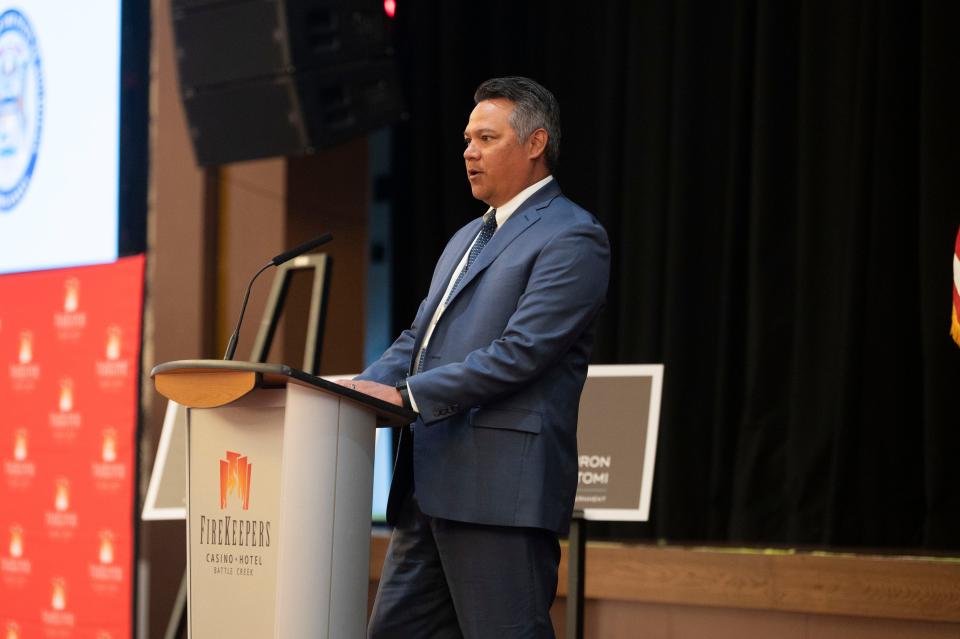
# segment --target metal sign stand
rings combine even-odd
[[[663,364],[643,365],[616,365],[590,365],[581,397],[577,431],[578,447],[579,484],[569,531],[567,564],[568,580],[566,607],[566,639],[580,639],[584,636],[587,521],[648,521],[658,431],[663,372]]]
[[[586,521],[583,517],[583,511],[575,511],[571,520],[568,539],[568,580],[566,606],[566,639],[583,639],[584,633],[585,577],[585,554],[587,531]]]

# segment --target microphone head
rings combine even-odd
[[[274,266],[279,266],[287,261],[316,248],[332,240],[333,238],[331,233],[324,233],[323,235],[303,243],[274,257],[271,261]]]

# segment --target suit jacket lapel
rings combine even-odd
[[[410,372],[414,371],[423,339],[439,304],[443,297],[451,278],[457,276],[455,271],[463,256],[478,234],[482,225],[482,218],[477,218],[470,226],[468,230],[462,234],[462,239],[447,252],[446,264],[442,265],[444,277],[439,280],[437,288],[431,292],[427,302],[413,350],[413,354],[409,368]]]
[[[511,216],[503,226],[493,236],[473,263],[449,301],[451,305],[461,291],[465,289],[470,283],[474,279],[490,265],[505,248],[541,217],[541,210],[548,206],[551,201],[560,194],[559,187],[555,178],[526,200]]]
[[[555,178],[526,200],[494,235],[478,257],[451,298],[451,304],[465,287],[480,273],[515,239],[540,218],[542,209],[546,208],[561,192]],[[464,254],[473,243],[482,225],[482,218],[477,218],[471,225],[470,230],[464,232],[462,240],[448,252],[450,259],[443,267],[446,276],[440,280],[439,285],[431,294],[425,309],[412,353],[409,371],[411,375],[415,370],[420,349],[427,329],[445,293],[451,279],[457,276],[456,270]]]

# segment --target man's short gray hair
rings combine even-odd
[[[555,171],[558,163],[561,134],[559,104],[551,92],[532,79],[516,76],[489,79],[480,84],[474,95],[475,104],[489,99],[503,98],[512,101],[515,107],[509,118],[509,122],[521,143],[526,141],[531,134],[539,128],[545,129],[548,135],[548,139],[545,151],[546,164],[551,172]]]

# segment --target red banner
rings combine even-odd
[[[48,638],[121,639],[132,635],[135,446],[144,259],[141,255],[105,265],[0,276],[0,636],[5,639]]]

